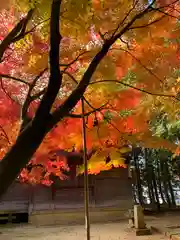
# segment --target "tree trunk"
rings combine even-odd
[[[61,36],[59,32],[60,27],[59,24],[60,12],[61,0],[53,0],[51,7],[50,30],[50,49],[49,53],[50,67],[50,75],[49,79],[48,86],[41,100],[36,112],[34,119],[26,126],[23,125],[15,143],[9,151],[1,161],[0,164],[0,198],[7,189],[17,177],[21,170],[26,165],[38,148],[43,140],[46,134],[51,130],[54,125],[64,117],[63,113],[56,119],[56,123],[52,121],[52,115],[50,115],[50,111],[58,93],[61,85],[62,77],[59,67],[59,48],[60,44]],[[29,13],[31,18],[33,10]],[[12,42],[9,42],[8,46]]]
[[[145,148],[144,150],[145,166],[146,176],[146,180],[148,188],[148,193],[151,204],[155,205],[155,202],[153,190],[152,180],[151,173],[151,167],[149,163],[150,159],[148,157],[148,149]]]
[[[134,167],[132,170],[132,192],[133,196],[134,204],[138,204],[137,198],[138,196],[137,195],[137,191],[136,176],[136,170]]]
[[[138,156],[134,151],[133,155],[135,170],[136,179],[137,189],[139,201],[140,204],[143,205],[142,188],[141,185],[140,172],[138,160]]]
[[[152,180],[155,194],[156,202],[157,210],[160,211],[160,207],[159,196],[157,188],[157,186],[155,174],[153,166],[152,167]]]
[[[169,208],[171,208],[171,202],[168,190],[167,181],[167,175],[166,177],[167,173],[165,167],[165,161],[167,160],[161,159],[160,160],[161,166],[161,170],[163,178],[163,181],[164,191],[168,205]]]
[[[165,201],[165,200],[162,187],[162,182],[160,168],[160,162],[158,161],[157,175],[158,183],[159,190],[161,197],[161,198],[163,202],[164,205]]]
[[[5,156],[0,163],[0,197],[1,197],[12,183],[15,180],[22,169],[28,162],[36,151],[40,145],[47,132],[47,124],[39,123],[41,124],[39,124],[32,122],[32,124],[28,125],[21,133],[18,137],[15,143],[9,151]]]
[[[174,194],[174,193],[171,182],[171,178],[168,166],[168,165],[166,160],[165,165],[167,176],[167,182],[169,190],[171,196],[171,200],[172,206],[174,206],[175,208],[176,204]]]
[[[151,200],[152,205],[154,206],[156,202],[155,197],[154,189],[153,184],[152,177],[152,173],[153,169],[152,171],[152,166],[148,166],[148,173],[149,171],[148,177],[148,181],[147,179],[148,183],[148,188],[149,196],[151,196],[150,200]]]

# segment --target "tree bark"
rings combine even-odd
[[[173,188],[171,182],[171,178],[168,165],[166,160],[165,165],[167,176],[167,182],[171,198],[171,202],[172,206],[174,206],[175,208],[176,204],[174,194]]]
[[[23,39],[26,34],[26,29],[27,25],[33,14],[34,10],[35,9],[30,9],[27,15],[19,21],[16,25],[3,40],[0,44],[0,63],[2,60],[3,56],[5,52],[11,44],[16,42],[17,41],[21,39]]]
[[[153,190],[152,180],[151,173],[151,167],[149,161],[151,160],[148,157],[148,149],[145,148],[144,151],[145,164],[146,178],[148,189],[148,193],[150,200],[151,204],[155,205],[155,202]]]
[[[133,152],[133,156],[135,169],[136,179],[137,189],[139,202],[142,206],[143,204],[142,190],[141,183],[140,172],[138,158],[138,154],[136,153],[136,149],[134,149]]]
[[[156,178],[155,174],[155,170],[153,166],[152,167],[152,180],[155,194],[156,202],[157,210],[160,211],[160,207],[159,196],[157,186]]]
[[[160,159],[161,166],[161,170],[163,178],[163,181],[164,191],[168,205],[169,208],[171,208],[171,202],[168,189],[167,182],[167,174],[166,170],[165,163],[166,160],[162,159]]]
[[[59,25],[60,12],[61,0],[53,0],[51,9],[50,32],[50,50],[49,54],[50,60],[50,75],[47,90],[44,95],[41,101],[34,118],[27,126],[23,126],[23,128],[18,136],[16,141],[10,150],[5,156],[0,163],[0,198],[2,194],[3,194],[16,178],[24,166],[26,165],[38,148],[43,140],[46,134],[52,129],[54,125],[52,122],[52,116],[50,113],[51,108],[55,100],[60,88],[61,84],[62,76],[60,72],[59,65],[59,48],[61,37],[59,31],[60,26]],[[26,21],[28,21],[32,14],[33,10],[31,10],[29,15]],[[24,22],[19,25],[23,30],[25,25],[21,26]],[[3,49],[1,44],[1,50]],[[60,120],[63,118],[59,118],[59,122]],[[11,34],[14,32],[12,30]]]
[[[160,169],[160,164],[158,159],[158,163],[156,164],[158,164],[157,173],[158,182],[159,190],[161,197],[161,198],[163,202],[164,205],[165,201],[164,194],[163,192],[162,185],[162,181]]]
[[[21,133],[18,137],[15,144],[13,146],[3,159],[1,160],[0,165],[0,198],[2,195],[17,177],[19,173],[32,157],[40,145],[48,130],[47,128],[47,124],[39,123],[41,124],[39,124],[32,122],[32,124],[28,125]]]

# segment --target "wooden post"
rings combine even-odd
[[[90,228],[89,211],[89,191],[88,174],[88,165],[87,152],[86,135],[86,124],[84,115],[85,113],[84,103],[84,99],[83,98],[81,99],[82,105],[82,116],[83,114],[82,121],[82,126],[83,144],[83,148],[84,166],[84,197],[85,213],[85,217],[86,235],[86,239],[89,240],[90,240]]]

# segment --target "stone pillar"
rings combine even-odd
[[[134,205],[134,223],[136,231],[136,235],[138,236],[145,235],[150,235],[151,233],[150,229],[147,228],[144,220],[144,215],[142,207],[139,205]]]
[[[134,205],[134,224],[136,229],[144,229],[146,226],[144,219],[144,215],[142,209],[143,208],[139,205]]]

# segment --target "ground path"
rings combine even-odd
[[[78,226],[65,226],[43,227],[38,227],[38,228],[30,226],[15,227],[7,228],[1,228],[0,231],[2,232],[0,235],[0,239],[5,240],[62,240],[85,240],[84,226]],[[94,240],[135,240],[139,239],[144,240],[155,240],[168,239],[162,234],[157,233],[150,236],[146,236],[136,237],[134,232],[126,227],[128,226],[124,221],[119,223],[94,224],[91,227],[91,239]]]

